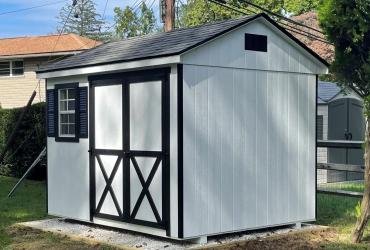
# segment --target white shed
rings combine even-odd
[[[91,223],[127,229],[165,237],[185,239],[315,220],[316,204],[315,133],[317,76],[328,72],[327,63],[263,13],[262,14],[164,33],[158,33],[106,44],[44,67],[38,73],[38,77],[47,79],[47,114],[48,213]]]

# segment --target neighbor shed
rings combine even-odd
[[[38,77],[47,79],[47,116],[48,214],[172,238],[184,239],[316,220],[315,137],[317,77],[328,72],[327,63],[266,15],[260,14],[164,33],[157,33],[106,44],[39,69]]]

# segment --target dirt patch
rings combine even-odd
[[[43,232],[43,231],[27,227],[16,225],[13,226],[9,227],[7,233],[12,237],[12,243],[5,249],[9,249],[24,250],[24,249],[31,250],[42,250],[46,249],[55,250],[67,250],[90,249],[98,250],[119,249],[112,246],[102,244],[98,242],[91,241],[71,238],[72,237],[57,235],[50,232]]]
[[[348,241],[344,240],[345,237],[332,228],[329,228],[321,230],[313,230],[301,232],[297,232],[271,236],[266,238],[260,238],[252,240],[235,242],[229,244],[225,244],[199,249],[230,250],[236,250],[253,249],[266,250],[307,249],[307,250],[312,249],[367,249],[368,245],[366,243],[362,244],[352,244]]]

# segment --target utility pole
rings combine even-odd
[[[175,0],[160,0],[161,2],[161,12],[162,20],[164,23],[164,28],[165,32],[171,31],[174,30],[175,26]]]

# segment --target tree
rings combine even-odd
[[[140,23],[139,27],[139,31],[141,35],[149,34],[150,33],[154,31],[156,27],[156,18],[155,18],[153,10],[149,9],[145,3],[145,1],[141,4],[140,8],[141,16],[140,14],[139,23]]]
[[[185,27],[198,25],[210,22],[214,20],[224,20],[242,16],[243,14],[237,11],[234,11],[206,0],[188,0],[187,4],[183,5],[180,12],[180,22]],[[287,0],[283,1],[279,0],[248,0],[260,6],[276,13],[283,14],[298,15],[316,9],[320,0]],[[248,5],[249,4],[242,0],[225,0],[224,2],[229,5],[238,8],[244,12],[248,12],[242,9],[247,8],[256,12],[262,12],[259,10]]]
[[[365,152],[364,156],[365,164],[365,188],[363,198],[361,204],[361,212],[358,217],[355,228],[352,235],[352,241],[358,243],[361,239],[369,218],[370,212],[370,122],[370,27],[370,1],[366,0],[325,0],[319,10],[319,20],[328,40],[335,44],[335,57],[331,69],[338,81],[341,85],[353,87],[361,94],[364,100],[364,112],[366,125],[365,138]]]
[[[285,1],[285,5],[284,7],[285,11],[292,14],[293,15],[298,15],[309,12],[310,11],[315,10],[318,8],[320,1],[321,0],[301,0],[297,1],[293,0],[287,0],[289,1]]]
[[[139,14],[136,13],[132,8],[128,6],[123,10],[119,7],[114,8],[115,15],[114,19],[115,23],[115,29],[116,35],[120,38],[125,38],[148,34],[154,32],[156,29],[156,19],[153,10],[151,9],[144,2],[140,5]]]
[[[107,40],[108,35],[107,32],[101,32],[102,27],[105,23],[101,18],[101,17],[96,11],[95,7],[95,3],[91,0],[77,0],[75,7],[69,3],[64,6],[60,11],[58,18],[59,20],[59,24],[57,28],[58,32],[62,32],[73,33],[93,39],[98,40]]]
[[[123,10],[118,7],[114,8],[114,12],[115,14],[114,18],[115,24],[115,29],[116,35],[120,38],[124,38],[133,37],[138,35],[139,24],[139,20],[136,14],[132,9],[132,8],[128,6]]]

